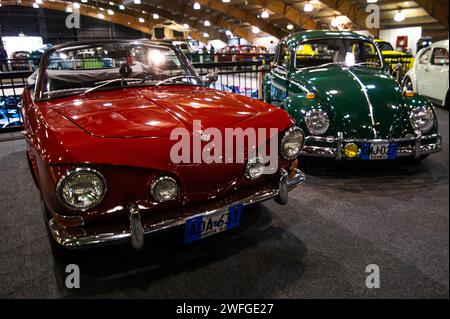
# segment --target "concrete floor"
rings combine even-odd
[[[437,112],[444,141],[444,151],[422,162],[336,163],[332,161],[316,161],[303,167],[309,178],[304,186],[291,192],[288,206],[278,206],[273,200],[246,210],[244,227],[236,231],[210,238],[188,246],[181,244],[182,230],[147,240],[146,249],[139,253],[133,252],[128,245],[93,250],[63,258],[54,258],[39,208],[39,195],[32,182],[24,155],[25,142],[21,140],[0,143],[0,298],[118,297],[149,298],[346,298],[350,297],[371,298],[449,298],[449,118],[448,111],[438,109]],[[81,289],[68,290],[65,286],[65,265],[74,262],[81,268]],[[367,289],[365,285],[365,267],[370,264],[376,264],[380,267],[381,285],[380,289]]]

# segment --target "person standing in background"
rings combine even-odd
[[[3,72],[4,70],[7,72],[9,71],[8,64],[8,58],[7,53],[3,46],[3,44],[0,40],[0,72]],[[5,69],[4,67],[5,65]]]
[[[273,40],[271,40],[269,45],[268,48],[268,53],[271,54],[275,54],[276,49],[276,45],[275,45]]]

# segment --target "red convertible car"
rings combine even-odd
[[[44,53],[34,79],[30,79],[29,87],[23,92],[22,105],[26,140],[28,144],[27,156],[34,180],[41,193],[43,206],[49,229],[58,247],[77,248],[128,241],[137,249],[143,248],[145,235],[177,227],[184,227],[186,243],[239,226],[241,214],[245,206],[273,198],[282,204],[287,203],[287,192],[303,182],[304,176],[297,166],[297,158],[303,146],[303,132],[294,126],[293,120],[283,110],[253,99],[207,88],[216,79],[213,75],[201,78],[181,51],[169,44],[149,41],[106,40],[101,42],[80,42],[55,46]],[[204,162],[174,162],[172,152],[174,145],[181,142],[173,138],[173,131],[186,131],[195,145],[195,136],[200,135],[202,148],[209,145],[211,136],[205,133],[209,128],[215,128],[219,133],[229,129],[254,130],[275,129],[275,134],[256,146],[276,140],[276,167],[269,173],[263,173],[266,164],[258,157],[249,157],[250,142],[244,155],[235,153],[232,158],[243,156],[244,161]],[[48,67],[51,61],[71,56],[86,50],[100,51],[113,60],[110,66],[98,64],[97,68],[56,70]],[[195,123],[201,123],[200,130],[194,130]]]

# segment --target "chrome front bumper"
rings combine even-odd
[[[200,216],[207,216],[224,210],[231,206],[239,204],[246,206],[274,198],[281,204],[287,203],[287,193],[305,181],[305,175],[298,169],[294,169],[290,175],[283,169],[278,188],[270,190],[257,192],[250,196],[225,206],[202,212],[198,214],[166,221],[153,225],[149,228],[144,229],[141,222],[141,217],[137,205],[133,203],[128,206],[130,227],[129,230],[117,233],[106,233],[90,236],[85,234],[85,231],[81,228],[75,228],[78,231],[74,232],[74,228],[67,229],[63,227],[52,217],[48,223],[49,228],[56,242],[67,248],[82,248],[104,244],[130,241],[132,246],[137,250],[142,249],[144,244],[144,236],[165,230],[185,224],[188,219]]]
[[[442,150],[441,141],[441,137],[437,134],[423,136],[421,133],[416,133],[416,137],[410,137],[394,139],[374,139],[370,140],[366,139],[354,139],[344,138],[342,133],[338,133],[338,137],[331,137],[309,136],[305,138],[305,145],[302,151],[302,156],[311,156],[329,158],[334,158],[339,161],[345,158],[343,151],[344,147],[347,143],[354,143],[358,144],[365,143],[410,143],[413,145],[407,146],[399,147],[397,153],[397,157],[401,158],[406,157],[413,157],[417,159],[424,155],[426,155],[438,152]],[[330,147],[316,146],[307,145],[315,142],[318,143],[326,143],[330,144]],[[425,143],[430,140],[436,140],[435,142],[429,143]]]

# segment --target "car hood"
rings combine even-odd
[[[381,71],[367,68],[351,68],[331,67],[327,68],[315,69],[299,73],[301,83],[309,90],[315,93],[328,110],[335,132],[342,132],[344,137],[363,138],[387,138],[403,134],[402,129],[406,126],[401,124],[405,118],[406,110],[403,106],[404,104],[401,87],[392,78]]]
[[[168,137],[174,128],[184,127],[191,132],[194,120],[201,120],[202,128],[212,127],[219,128],[230,127],[259,113],[267,111],[267,105],[260,102],[233,95],[228,93],[215,91],[201,87],[175,86],[177,87],[147,88],[132,88],[92,93],[82,98],[71,98],[52,105],[53,109],[70,120],[79,127],[92,135],[99,137]]]

